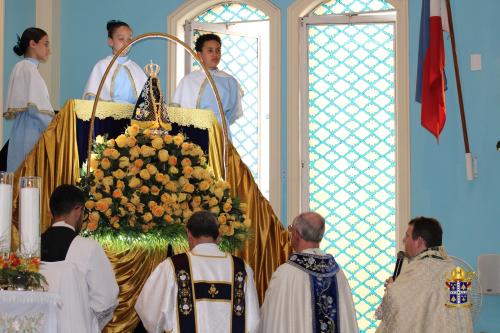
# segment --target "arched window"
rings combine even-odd
[[[179,31],[180,25],[176,26],[178,36],[194,47],[194,42],[199,35],[210,32],[218,34],[222,41],[222,57],[218,68],[234,76],[241,85],[243,96],[242,100],[243,116],[230,126],[233,144],[252,173],[262,193],[269,199],[275,210],[279,211],[280,199],[279,154],[271,154],[271,151],[279,151],[279,112],[278,104],[279,94],[279,86],[273,86],[272,82],[276,79],[272,73],[275,69],[270,65],[279,58],[278,48],[272,46],[271,39],[276,38],[276,32],[272,32],[279,17],[279,11],[263,1],[227,2],[213,2],[206,2],[203,7],[201,3],[196,8],[182,15],[174,13],[170,18],[179,23],[182,19],[182,32]],[[189,54],[176,52],[176,83],[186,74],[198,67]],[[180,66],[184,71],[179,71]]]
[[[381,301],[385,279],[392,274],[397,242],[397,219],[400,203],[408,200],[400,186],[407,182],[408,170],[401,172],[409,164],[398,156],[408,140],[408,131],[402,130],[405,125],[403,116],[409,108],[395,102],[404,96],[404,84],[396,85],[407,78],[395,74],[403,74],[399,59],[404,53],[397,53],[401,11],[387,0],[333,0],[305,5],[299,17],[299,44],[298,75],[299,107],[296,121],[300,137],[299,163],[290,156],[292,163],[300,164],[299,170],[300,206],[303,210],[313,210],[323,215],[328,222],[321,248],[335,256],[348,278],[353,294],[360,330],[364,332],[373,332],[377,326],[373,313]],[[289,171],[293,171],[294,165],[289,165]]]

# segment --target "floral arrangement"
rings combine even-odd
[[[0,256],[0,289],[25,289],[40,290],[44,289],[47,284],[44,276],[39,273],[40,262],[40,258],[37,257],[27,258],[18,257],[15,253],[10,253],[5,255]]]
[[[131,125],[123,134],[114,139],[107,140],[103,137],[97,137],[93,147],[90,172],[83,181],[83,186],[90,195],[85,205],[88,216],[83,227],[84,233],[101,239],[106,238],[127,237],[127,239],[163,239],[174,245],[187,245],[184,225],[195,211],[208,210],[216,215],[222,240],[220,245],[224,250],[231,251],[242,247],[243,243],[249,236],[250,221],[245,217],[246,205],[230,195],[229,183],[221,180],[216,180],[207,164],[207,157],[199,146],[189,141],[181,134],[174,135],[164,134],[153,129],[143,129],[136,125]]]

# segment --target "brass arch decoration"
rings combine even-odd
[[[125,45],[115,54],[107,67],[101,80],[94,100],[92,112],[90,120],[88,139],[88,147],[87,158],[89,162],[87,164],[87,174],[90,174],[90,166],[91,150],[93,138],[93,130],[96,111],[102,88],[111,68],[118,57],[122,54],[125,49],[129,49],[132,45],[141,40],[153,38],[159,38],[174,42],[183,46],[185,50],[189,52],[200,65],[215,95],[222,122],[223,136],[223,161],[222,176],[225,180],[227,174],[228,152],[227,148],[228,142],[228,130],[226,118],[223,109],[219,93],[211,75],[205,65],[194,51],[185,43],[175,36],[166,33],[158,32],[154,32],[152,33],[145,33],[133,38],[129,44]]]

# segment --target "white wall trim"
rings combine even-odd
[[[408,0],[388,0],[397,10],[396,35],[396,100],[396,138],[397,142],[396,161],[397,168],[396,173],[397,180],[396,191],[396,218],[397,248],[402,244],[402,238],[411,215],[410,192],[410,132],[409,109],[409,67],[408,62],[409,58],[408,39]],[[301,155],[300,148],[302,143],[298,134],[301,130],[301,100],[300,95],[299,65],[301,50],[299,40],[300,35],[301,19],[322,2],[322,0],[297,0],[288,8],[287,17],[287,136],[287,160],[288,166],[287,171],[287,220],[291,220],[295,216],[300,213],[301,207]]]
[[[60,43],[60,0],[36,0],[35,7],[36,21],[35,25],[48,33],[50,42],[51,54],[47,62],[39,66],[39,70],[47,85],[49,92],[52,105],[54,109],[60,109]]]
[[[1,17],[0,26],[0,104],[2,112],[4,106],[3,93],[4,71],[4,45],[5,41],[4,37],[5,33],[5,0],[0,0],[0,19]],[[0,150],[3,146],[3,123],[4,117],[3,119],[3,113],[0,115]]]
[[[270,68],[269,72],[270,84],[270,103],[269,107],[270,115],[270,145],[269,149],[270,153],[270,203],[278,217],[280,216],[281,198],[280,156],[279,152],[281,148],[281,22],[280,9],[267,0],[244,0],[243,2],[261,10],[269,16],[270,46]],[[184,23],[209,8],[224,2],[220,0],[191,0],[182,5],[167,17],[167,29],[168,33],[176,36],[184,41]],[[184,70],[184,52],[181,47],[177,47],[173,43],[169,43],[167,50],[167,92],[170,101],[172,97],[178,82],[182,78]]]

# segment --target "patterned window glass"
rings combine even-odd
[[[330,0],[332,1],[325,2],[315,8],[311,13],[311,15],[329,15],[345,13],[353,13],[368,12],[388,10],[394,9],[392,5],[387,2],[383,0]]]
[[[242,102],[243,116],[230,126],[232,140],[242,159],[249,168],[258,184],[260,173],[260,159],[259,155],[262,143],[260,139],[259,124],[262,116],[259,111],[259,40],[254,37],[242,36],[220,33],[216,33],[221,37],[222,45],[222,58],[218,68],[236,77],[241,86],[243,94]],[[212,8],[198,16],[195,21],[208,23],[231,22],[237,22],[268,19],[264,12],[245,4],[233,3],[225,3]],[[200,34],[208,33],[208,31],[193,30],[193,45]],[[199,65],[195,62],[192,69],[198,69]]]
[[[237,3],[225,3],[214,6],[195,18],[194,21],[198,22],[211,23],[217,23],[236,22],[260,20],[269,20],[268,16],[260,10],[254,7],[247,4]]]
[[[335,24],[307,26],[308,45],[309,147],[309,207],[326,217],[327,225],[324,239],[321,245],[324,250],[334,255],[346,274],[353,293],[359,327],[362,332],[374,332],[378,324],[373,315],[383,296],[383,283],[392,272],[396,244],[395,197],[396,180],[395,111],[394,65],[395,61],[395,32],[393,23],[373,24]],[[341,4],[344,11],[357,11],[361,5],[380,1],[340,1],[332,2]]]

